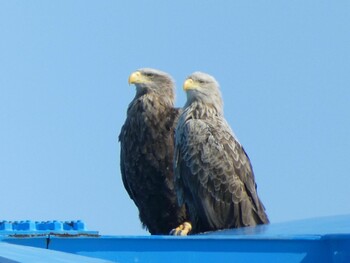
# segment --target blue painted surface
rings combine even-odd
[[[53,234],[84,235],[98,235],[98,231],[91,231],[87,230],[84,222],[80,220],[70,221],[59,221],[55,220],[51,221],[39,221],[25,220],[23,221],[0,221],[0,235],[36,235]]]
[[[75,262],[98,263],[110,262],[110,261],[94,258],[71,254],[72,253],[67,253],[56,251],[26,246],[22,246],[16,245],[0,242],[0,262],[3,263],[28,262],[48,262],[52,263]]]
[[[340,216],[326,217],[314,218],[282,223],[278,223],[253,227],[235,229],[231,229],[206,233],[206,235],[220,235],[237,236],[240,238],[284,238],[288,237],[307,238],[311,236],[321,236],[339,234],[350,234],[350,215],[338,215]]]
[[[104,259],[116,262],[233,262],[334,262],[350,262],[350,215],[311,219],[256,227],[226,230],[185,237],[159,236],[108,236],[92,237],[86,236],[64,237],[52,235],[47,235],[34,237],[16,238],[4,235],[1,241],[19,245],[39,247],[65,252],[87,257]]]

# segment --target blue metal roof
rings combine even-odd
[[[53,235],[17,238],[13,236],[3,236],[1,241],[20,245],[45,248],[93,258],[98,258],[118,262],[197,262],[201,261],[208,262],[312,262],[350,262],[350,215],[332,217],[311,219],[253,227],[225,230],[184,237],[160,236],[85,236]]]
[[[250,227],[217,231],[205,233],[205,235],[222,235],[235,236],[239,238],[253,238],[262,239],[271,238],[275,239],[282,238],[310,238],[314,237],[315,238],[328,235],[345,234],[350,234],[350,215],[338,215],[340,216],[327,217],[313,218],[281,223],[277,223],[266,225],[260,225],[256,227]]]
[[[81,235],[98,235],[98,231],[90,231],[86,229],[84,222],[80,220],[66,221],[59,221],[55,220],[51,221],[35,221],[31,220],[15,221],[7,221],[3,220],[5,221],[0,221],[0,235],[39,235],[52,234],[54,233],[58,235],[60,234]]]
[[[106,260],[88,257],[67,253],[45,249],[35,248],[36,247],[22,246],[16,245],[0,242],[0,262],[3,263],[28,262],[51,262],[49,263],[77,262],[96,263],[111,262]]]

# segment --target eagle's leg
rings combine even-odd
[[[180,236],[184,236],[188,235],[188,233],[192,230],[192,226],[190,222],[184,222],[184,223],[180,225],[174,229],[171,230],[169,234],[172,235]]]

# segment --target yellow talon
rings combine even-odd
[[[180,225],[176,228],[171,230],[170,235],[183,236],[189,235],[187,234],[192,230],[192,226],[191,223],[187,222],[184,222],[184,223]]]

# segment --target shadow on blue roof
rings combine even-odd
[[[44,234],[16,237],[21,235],[4,235],[1,241],[13,244],[50,249],[46,251],[54,250],[92,258],[108,260],[116,262],[236,262],[350,262],[350,215],[320,218],[273,224],[262,226],[225,230],[184,237],[162,236],[129,236],[67,235]]]

